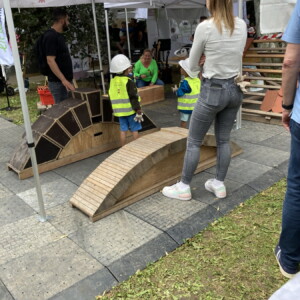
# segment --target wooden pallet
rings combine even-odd
[[[243,74],[248,74],[245,80],[263,80],[265,84],[259,84],[252,82],[248,88],[247,87],[248,92],[244,94],[244,98],[242,106],[242,118],[248,120],[272,124],[281,124],[281,113],[265,112],[260,109],[260,105],[264,99],[267,90],[278,90],[281,88],[282,76],[282,67],[285,50],[285,45],[283,40],[252,40],[252,44],[248,46],[247,50],[244,54],[243,61]],[[261,88],[261,91],[252,91],[248,89],[251,88]],[[262,76],[250,76],[254,73],[260,73]],[[277,47],[269,47],[270,43],[275,43]],[[256,69],[249,68],[254,65]]]
[[[164,128],[159,131],[144,136],[124,146],[114,153],[98,166],[84,181],[69,201],[74,206],[89,216],[92,221],[96,221],[112,213],[137,201],[158,191],[164,186],[174,183],[179,177],[181,173],[186,145],[188,130],[178,127]],[[216,145],[214,135],[207,135],[201,148],[201,159],[199,162],[196,172],[197,173],[216,164]],[[232,151],[232,157],[242,153],[242,149],[234,143],[231,143]]]

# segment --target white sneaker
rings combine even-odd
[[[214,179],[210,179],[206,181],[205,185],[205,189],[210,192],[214,193],[217,198],[225,198],[226,196],[226,188],[224,184],[218,187],[213,186],[213,183]]]
[[[167,197],[176,199],[181,200],[191,200],[191,191],[190,187],[184,188],[185,189],[180,188],[179,183],[176,183],[175,185],[163,187],[162,194]]]

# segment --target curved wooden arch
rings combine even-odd
[[[105,216],[160,190],[165,185],[175,182],[181,173],[187,138],[188,130],[177,127],[164,128],[159,131],[143,136],[121,148],[100,164],[84,181],[75,193],[70,200],[71,204],[79,209],[90,217],[93,222]],[[201,148],[201,159],[199,162],[196,172],[197,173],[216,164],[216,147],[214,135],[207,135]],[[232,143],[232,156],[242,153],[242,149],[234,143]]]
[[[109,99],[102,99],[99,90],[90,89],[84,88],[73,92],[73,96],[79,98],[71,98],[53,106],[44,112],[32,125],[32,129],[38,166],[40,173],[48,171],[97,154],[117,148],[121,146],[119,131],[119,124],[113,116],[111,106]],[[14,171],[18,174],[20,179],[24,179],[33,176],[30,154],[28,148],[25,133],[18,147],[15,150],[8,164],[8,168]],[[158,130],[152,121],[145,114],[144,118],[142,135],[146,133]],[[134,138],[128,133],[127,140],[129,141]]]

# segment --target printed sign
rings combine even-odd
[[[0,26],[0,64],[3,65],[12,65],[14,64],[13,60],[12,51],[7,38],[5,26],[5,19],[4,10],[2,7],[0,10],[0,21],[1,19]]]

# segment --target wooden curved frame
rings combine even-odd
[[[105,216],[158,191],[164,186],[176,181],[181,173],[187,138],[188,130],[181,128],[173,127],[171,128],[164,128],[159,131],[143,136],[121,148],[100,164],[84,181],[75,193],[70,200],[72,206],[76,207],[89,216],[93,222]],[[201,159],[199,163],[195,174],[216,164],[216,147],[214,135],[207,135],[201,148]],[[240,154],[243,150],[234,143],[231,143],[232,149],[232,156]]]

